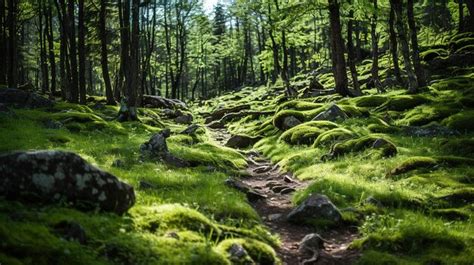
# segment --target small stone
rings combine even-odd
[[[169,232],[165,234],[165,237],[171,238],[175,238],[173,239],[179,240],[180,238],[178,234],[176,232],[172,231],[173,232]]]
[[[283,190],[288,188],[290,187],[286,186],[278,185],[279,186],[275,186],[270,189],[275,193],[279,193]]]
[[[294,223],[303,223],[314,220],[321,220],[326,222],[329,224],[338,224],[342,220],[342,216],[340,212],[336,206],[331,202],[327,196],[319,194],[312,194],[298,206],[289,213],[287,217],[288,221]]]
[[[272,188],[276,186],[280,185],[280,183],[276,181],[270,181],[268,182],[267,182],[265,186],[271,189]]]
[[[286,188],[280,191],[280,194],[285,195],[283,194],[288,194],[292,193],[296,191],[294,188],[289,187],[287,188]]]
[[[344,120],[348,118],[348,116],[340,107],[335,104],[334,104],[328,109],[320,113],[312,119],[314,120],[312,121],[322,120],[335,121],[340,120]]]
[[[301,255],[313,255],[319,251],[319,250],[324,248],[324,241],[319,234],[313,233],[306,235],[299,244],[299,246],[298,251],[299,251]]]
[[[191,114],[184,114],[186,115],[182,115],[175,118],[175,122],[179,124],[191,124],[193,120],[193,118]]]
[[[268,215],[267,219],[270,221],[275,221],[279,219],[282,219],[280,218],[284,215],[282,214],[272,214]]]
[[[284,181],[288,183],[293,183],[294,181],[290,176],[286,175],[284,177]]]
[[[286,131],[287,130],[296,126],[302,123],[300,120],[293,116],[288,116],[283,119],[282,128],[282,129]]]
[[[181,134],[185,134],[190,135],[194,134],[201,126],[197,124],[193,124],[189,126],[186,129],[181,132]]]

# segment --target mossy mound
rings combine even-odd
[[[450,128],[457,130],[461,132],[469,132],[474,130],[474,111],[470,110],[468,111],[462,111],[447,118],[442,121],[442,124],[447,126]]]
[[[351,105],[341,104],[339,105],[338,105],[347,116],[351,118],[360,117],[367,117],[369,116],[369,112],[364,109]]]
[[[306,110],[310,110],[322,107],[325,104],[319,103],[315,103],[306,101],[296,100],[291,100],[293,101],[286,102],[278,106],[277,111],[286,110],[290,109],[302,111]]]
[[[440,80],[431,85],[431,87],[439,91],[451,90],[460,91],[465,91],[474,88],[474,81],[472,77],[470,76],[454,76],[456,77],[452,77]]]
[[[420,53],[420,59],[421,59],[427,62],[431,61],[437,58],[447,56],[449,52],[442,48],[438,48],[436,49],[431,49]]]
[[[377,110],[383,110],[404,111],[410,109],[411,109],[422,104],[428,103],[429,101],[427,98],[421,95],[398,95],[392,97],[386,102],[378,107]]]
[[[369,107],[367,108],[377,107],[383,104],[387,101],[387,97],[378,95],[368,95],[370,96],[366,96],[358,97],[354,100],[357,107]]]
[[[328,121],[311,121],[299,125],[292,128],[286,131],[280,136],[279,140],[287,142],[287,143],[295,145],[300,144],[310,145],[315,141],[317,137],[328,130],[333,129],[338,127],[338,125],[332,122]]]
[[[293,110],[283,110],[276,113],[273,118],[273,125],[277,128],[281,130],[283,130],[283,127],[284,119],[288,117],[294,117],[300,121],[303,122],[305,121],[305,116],[302,112]]]
[[[454,191],[446,195],[439,196],[438,199],[439,199],[448,203],[451,205],[455,205],[459,206],[472,204],[474,201],[474,188],[467,187],[465,188],[461,188]]]
[[[235,264],[250,264],[245,261],[252,263],[261,264],[278,264],[279,260],[277,257],[275,251],[271,247],[264,243],[255,240],[249,239],[228,239],[219,243],[217,247],[218,252],[224,255]],[[233,245],[238,245],[243,247],[247,253],[249,257],[243,257],[240,259],[235,259],[238,257],[232,257],[229,252]]]
[[[468,165],[474,163],[474,159],[452,156],[440,156],[436,157],[412,157],[408,159],[403,162],[398,166],[392,170],[391,169],[390,175],[394,176],[397,175],[404,174],[411,171],[416,170],[428,171],[434,168],[438,168],[441,166],[449,167],[453,167],[461,165]]]
[[[352,138],[356,135],[355,133],[347,129],[343,128],[335,128],[322,133],[318,136],[314,142],[313,147],[318,147],[329,146],[335,142],[345,140]]]
[[[436,209],[431,212],[433,216],[442,218],[451,221],[464,221],[469,219],[470,217],[469,213],[462,209],[459,209],[456,208],[452,209]]]
[[[457,112],[459,106],[450,104],[442,105],[427,106],[425,105],[419,106],[409,111],[404,114],[404,118],[398,122],[400,125],[417,126],[422,126],[434,121],[438,121],[447,117]]]
[[[336,157],[344,155],[349,153],[356,152],[360,152],[370,148],[379,150],[381,157],[389,157],[394,155],[397,153],[397,149],[395,145],[389,140],[385,139],[379,135],[367,135],[359,138],[355,139],[348,140],[344,142],[334,144],[331,148],[330,155],[332,157]]]
[[[452,40],[449,44],[451,51],[456,52],[460,49],[466,46],[473,45],[474,45],[474,37],[470,36],[468,37],[463,37]]]
[[[474,139],[470,138],[471,139],[452,139],[445,141],[447,142],[442,143],[440,147],[442,152],[452,155],[458,155],[468,157],[474,157]]]
[[[221,232],[218,226],[202,214],[197,211],[178,204],[165,204],[155,207],[143,207],[135,210],[133,214],[137,226],[142,229],[152,232],[159,230],[170,230],[174,229],[183,230],[188,230],[206,234],[213,232],[218,236]]]

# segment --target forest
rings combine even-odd
[[[474,265],[474,0],[0,0],[0,265],[43,264],[259,264],[464,265]]]

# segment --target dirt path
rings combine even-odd
[[[248,160],[248,166],[246,170],[250,177],[241,181],[266,198],[251,203],[271,231],[279,235],[281,243],[280,248],[276,250],[284,264],[292,265],[301,264],[315,264],[319,265],[326,264],[353,264],[358,257],[358,252],[347,248],[357,236],[357,231],[353,229],[349,228],[328,231],[320,234],[325,240],[324,247],[320,252],[317,261],[310,261],[312,256],[301,256],[298,250],[299,244],[305,235],[316,232],[310,226],[294,225],[286,221],[287,214],[292,210],[294,206],[291,201],[291,197],[294,191],[305,188],[308,184],[307,182],[301,182],[294,178],[290,172],[282,172],[278,165],[275,165],[255,151],[245,153]],[[210,129],[213,138],[223,146],[231,136],[225,129]]]

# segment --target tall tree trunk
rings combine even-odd
[[[77,56],[76,38],[75,21],[75,17],[74,13],[75,7],[74,5],[75,1],[73,0],[68,0],[68,18],[69,24],[68,29],[69,37],[68,37],[70,44],[69,50],[69,54],[71,73],[71,85],[70,83],[71,89],[70,98],[70,102],[74,103],[78,103],[79,95],[78,79]]]
[[[402,55],[404,60],[405,70],[408,76],[408,91],[414,94],[417,90],[417,82],[416,77],[414,73],[412,63],[410,59],[410,51],[406,35],[405,24],[403,19],[402,10],[402,0],[390,0],[391,5],[395,12],[395,20],[397,29],[398,39],[400,43],[401,47]]]
[[[6,54],[7,56],[6,45],[6,27],[7,23],[5,17],[5,12],[6,8],[4,0],[0,0],[0,62],[4,62],[5,63],[0,63],[0,84],[6,84],[7,80],[6,70],[8,66],[7,65],[7,61]]]
[[[140,88],[139,77],[139,68],[140,70],[139,63],[139,8],[140,0],[132,0],[132,26],[131,47],[130,51],[131,63],[130,61],[131,67],[131,84],[128,88],[129,98],[129,106],[132,108],[136,108],[137,104],[137,92]],[[136,110],[135,113],[136,116]]]
[[[46,12],[44,10],[44,1],[42,0],[38,2],[38,27],[40,50],[40,66],[42,75],[41,80],[41,89],[43,93],[47,93],[49,89],[49,77],[47,61],[46,48],[46,42],[45,40],[47,31],[47,27],[44,22],[44,17]]]
[[[51,89],[50,87],[51,96],[54,96],[56,92],[56,66],[55,57],[54,46],[53,25],[52,8],[51,3],[49,0],[46,9],[47,7],[47,15],[46,22],[48,26],[48,32],[47,36],[48,42],[49,58],[51,73]]]
[[[84,9],[84,0],[79,0],[78,11],[78,41],[79,75],[79,86],[80,104],[86,104],[86,79],[85,75],[86,69],[85,40]]]
[[[99,26],[99,33],[101,44],[101,62],[102,72],[105,88],[107,104],[112,105],[116,104],[115,103],[114,97],[113,93],[110,79],[108,63],[107,36],[106,26],[107,6],[107,0],[101,0],[100,3]]]
[[[378,9],[377,0],[373,0],[374,13],[372,18],[371,25],[372,57],[372,61],[371,76],[374,87],[376,88],[379,93],[384,92],[384,90],[380,81],[379,74],[379,67],[378,56],[379,50],[378,46],[379,34],[377,34],[377,19],[378,21],[377,15]]]
[[[466,5],[469,12],[469,19],[466,24],[467,28],[465,28],[465,31],[474,31],[474,0],[463,0],[463,1]]]
[[[414,66],[414,70],[416,75],[418,87],[420,88],[426,86],[426,79],[423,68],[422,68],[419,56],[419,51],[416,24],[414,14],[413,0],[407,0],[407,13],[408,23],[410,31],[411,42],[412,58]]]
[[[458,32],[463,32],[464,30],[464,5],[463,0],[458,0],[458,7],[459,19]]]
[[[394,73],[397,83],[401,84],[402,86],[403,82],[403,78],[402,80],[400,69],[398,55],[398,49],[397,36],[395,30],[395,12],[392,6],[390,10],[389,23],[389,31],[390,51],[393,65],[393,69]]]
[[[340,19],[340,15],[339,4],[338,0],[328,0],[329,8],[331,45],[332,51],[331,53],[333,70],[336,86],[335,88],[336,92],[343,96],[350,96],[351,94],[348,88],[348,81],[346,69],[346,65],[344,55],[344,44],[342,36],[342,29]]]
[[[8,38],[7,42],[8,46],[8,86],[12,88],[16,88],[18,84],[18,60],[17,37],[17,22],[18,4],[18,0],[8,0],[7,25],[8,23]]]
[[[361,94],[360,87],[358,79],[358,75],[355,63],[356,57],[355,59],[355,54],[353,40],[353,29],[354,11],[351,9],[349,13],[349,16],[347,32],[348,35],[347,38],[348,62],[351,73],[352,80],[353,82],[353,86],[356,93]]]

